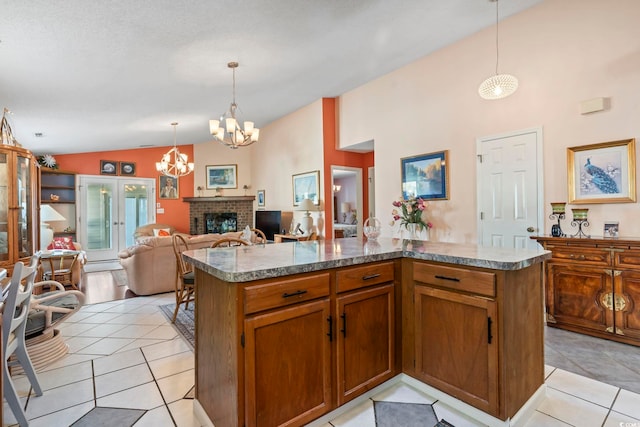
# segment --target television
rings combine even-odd
[[[268,240],[274,240],[274,234],[279,234],[281,230],[281,211],[271,211],[264,210],[260,211],[255,211],[255,227],[263,232]]]

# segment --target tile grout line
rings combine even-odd
[[[156,386],[161,397],[165,407],[175,427],[177,427],[177,423],[170,409],[163,393],[158,383],[155,375],[152,369],[146,356],[142,350],[142,354],[143,358],[150,372],[153,379],[153,381]]]

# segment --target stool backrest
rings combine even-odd
[[[24,335],[34,281],[36,276],[39,260],[39,256],[34,256],[27,267],[22,261],[15,264],[10,283],[3,293],[3,332],[2,342],[4,354],[6,355],[8,340],[15,338],[24,339]]]

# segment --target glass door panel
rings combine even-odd
[[[29,158],[18,156],[17,159],[17,204],[18,220],[17,224],[18,242],[18,254],[19,258],[31,256],[33,253],[32,240],[30,237],[33,231],[33,220],[30,206],[33,206],[31,189],[33,184],[31,181],[31,163]]]

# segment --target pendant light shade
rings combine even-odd
[[[478,88],[478,92],[481,98],[488,100],[494,100],[504,98],[514,93],[518,87],[518,80],[515,76],[508,74],[498,74],[499,52],[499,15],[498,6],[499,0],[488,0],[496,3],[496,58],[495,75],[488,78],[483,81]]]
[[[518,80],[515,76],[508,74],[499,74],[488,78],[481,83],[478,90],[479,95],[484,99],[493,100],[507,97],[515,92],[518,87]]]

